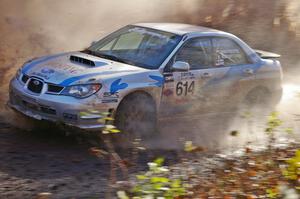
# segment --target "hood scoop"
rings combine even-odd
[[[71,55],[70,58],[71,61],[74,62],[82,64],[89,66],[94,67],[96,66],[95,62],[91,60],[77,56],[73,55]]]

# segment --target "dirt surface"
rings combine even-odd
[[[20,198],[24,199],[29,198],[34,198],[40,193],[51,193],[51,198],[102,198],[106,197],[109,182],[110,172],[110,163],[107,158],[97,158],[88,151],[92,146],[100,146],[100,148],[105,148],[102,144],[96,141],[97,136],[75,135],[65,135],[63,130],[56,127],[46,131],[27,131],[23,129],[14,128],[9,124],[0,122],[0,198]],[[146,168],[148,162],[161,155],[166,156],[168,165],[176,162],[177,156],[176,151],[167,149],[151,149],[149,150],[140,152],[136,159],[133,160],[132,151],[128,150],[118,150],[119,154],[127,164],[130,176],[131,175]],[[124,180],[119,170],[117,173],[117,180]]]
[[[27,131],[14,128],[7,124],[1,122],[0,127],[0,198],[32,198],[42,192],[48,192],[52,194],[52,198],[104,198],[108,187],[110,165],[107,159],[98,159],[87,152],[91,146],[96,146],[91,142],[90,137],[66,136],[61,134],[60,130],[53,128],[49,131],[45,132],[39,131],[40,132]],[[205,158],[209,162],[214,162],[210,155],[218,152],[234,154],[238,154],[240,147],[250,143],[257,147],[264,147],[267,139],[263,132],[249,133],[249,131],[241,131],[237,137],[233,137],[229,131],[225,128],[228,121],[229,115],[222,116],[213,114],[204,116],[200,118],[179,121],[190,127],[193,123],[193,128],[178,128],[177,131],[168,131],[168,127],[162,128],[161,134],[162,138],[150,140],[146,143],[147,150],[140,153],[135,166],[129,166],[130,175],[134,176],[136,172],[143,170],[146,168],[148,162],[159,156],[165,157],[167,161],[166,164],[171,166],[176,164],[178,159],[182,153],[185,141],[189,140],[205,149],[205,153],[199,155],[194,157],[192,155],[188,165],[193,165],[194,160],[199,163],[192,168],[200,172],[207,161],[203,161]],[[130,151],[120,151],[120,155],[126,162],[132,162],[132,155]],[[279,134],[278,139],[285,139],[292,136],[285,134]],[[223,128],[217,128],[211,123],[224,123]],[[169,124],[184,126],[177,121]],[[121,175],[117,178],[121,181]],[[183,170],[188,167],[183,166]]]
[[[94,196],[99,198],[103,195],[107,185],[107,181],[109,166],[108,162],[104,160],[100,161],[89,154],[86,146],[81,146],[72,138],[55,135],[39,135],[18,130],[2,124],[0,131],[0,160],[0,198],[32,198],[41,192],[49,192],[53,194],[53,198],[70,198],[74,197],[79,198]]]

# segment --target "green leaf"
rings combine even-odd
[[[177,188],[181,187],[181,180],[177,179],[175,181],[174,179],[171,185],[172,188]]]
[[[170,180],[168,178],[162,177],[153,177],[150,179],[151,183],[168,183]]]
[[[155,190],[160,190],[163,186],[164,185],[160,183],[156,183],[152,185],[152,188]]]
[[[117,129],[110,129],[109,131],[112,133],[120,133],[121,131]]]
[[[135,177],[139,180],[143,180],[147,179],[147,176],[143,175],[138,175]]]
[[[115,119],[111,117],[106,117],[102,119],[105,119],[103,120],[109,121],[113,121]]]
[[[268,199],[269,198],[273,198],[271,199],[276,198],[277,198],[278,194],[277,190],[275,189],[267,189],[266,191]]]
[[[165,160],[165,159],[161,157],[156,159],[155,158],[154,163],[158,164],[156,165],[158,166],[162,166]]]
[[[173,199],[179,196],[184,196],[187,192],[180,179],[178,179],[173,175],[174,179],[169,179],[169,170],[167,166],[162,166],[164,162],[164,158],[157,158],[152,162],[148,162],[149,170],[142,174],[136,176],[137,182],[135,186],[131,190],[131,195],[132,199]]]

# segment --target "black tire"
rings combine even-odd
[[[147,94],[143,93],[134,93],[125,97],[121,102],[116,112],[115,119],[115,124],[120,131],[121,129],[122,134],[126,136],[127,141],[131,141],[135,139],[144,139],[154,135],[157,131],[157,127],[156,108],[155,103],[151,97]]]
[[[264,88],[257,88],[252,90],[246,95],[246,96],[240,108],[240,111],[249,112],[250,112],[253,114],[264,116],[268,115],[274,109],[274,105],[272,101],[272,95],[270,91],[268,89]]]
[[[257,88],[252,90],[246,95],[245,102],[247,106],[254,106],[265,107],[265,106],[270,104],[271,96],[271,95],[270,91],[264,88]]]

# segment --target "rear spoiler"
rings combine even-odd
[[[273,59],[280,58],[281,56],[281,55],[270,52],[259,50],[254,49],[256,50],[254,50],[261,58],[266,59]]]

